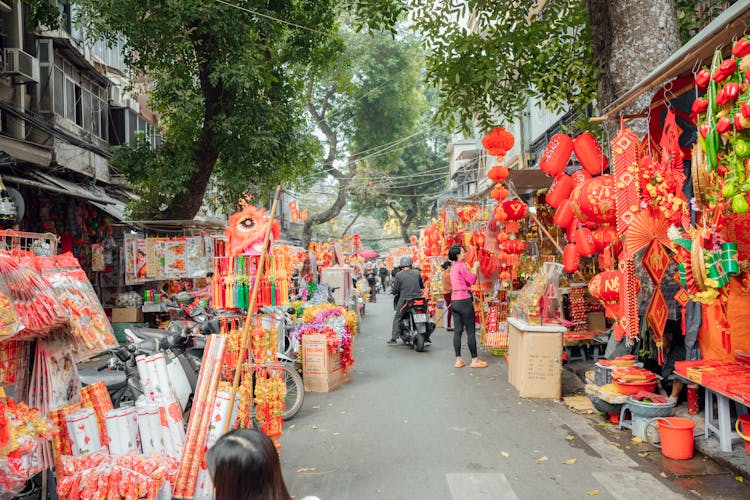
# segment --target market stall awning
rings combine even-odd
[[[84,186],[43,172],[33,171],[23,171],[23,176],[11,175],[2,175],[6,183],[29,186],[85,200],[119,221],[125,221],[125,203],[110,196],[103,188],[93,185]]]
[[[750,2],[740,1],[731,6],[635,86],[608,106],[603,114],[608,118],[615,118],[623,109],[645,93],[691,71],[699,64],[709,64],[714,51],[719,48],[726,50],[731,50],[732,45],[731,41],[743,35],[750,24]]]
[[[509,179],[513,184],[515,190],[519,195],[531,193],[541,189],[550,187],[553,179],[537,168],[533,169],[509,170]]]

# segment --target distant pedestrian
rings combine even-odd
[[[464,261],[466,254],[463,248],[458,245],[454,245],[449,249],[448,259],[453,262],[450,268],[452,309],[454,314],[455,329],[453,339],[454,349],[456,357],[455,367],[460,368],[466,365],[461,356],[461,335],[465,328],[467,335],[467,341],[472,360],[470,366],[474,368],[482,368],[487,366],[486,362],[478,358],[475,327],[475,315],[472,295],[470,291],[471,287],[477,280],[478,262],[476,262],[470,272]]]
[[[380,277],[382,292],[385,293],[387,292],[387,288],[388,278],[390,274],[385,264],[381,265],[378,271]]]
[[[441,265],[442,269],[441,280],[443,291],[443,295],[445,303],[447,319],[446,320],[446,331],[453,331],[452,323],[451,297],[452,293],[450,272],[451,262],[449,259]]]
[[[369,302],[376,302],[377,290],[377,285],[378,275],[376,270],[371,262],[367,264],[364,274],[370,288],[370,295]]]

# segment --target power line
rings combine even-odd
[[[288,21],[265,14],[255,11],[251,9],[230,3],[223,0],[215,0],[217,3],[225,5],[236,9],[242,11],[264,18],[285,24],[301,29],[320,34],[326,36],[334,36],[330,33],[327,33],[319,30],[301,25]]]

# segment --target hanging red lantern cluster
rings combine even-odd
[[[563,266],[568,273],[577,271],[581,257],[588,257],[597,254],[610,254],[615,250],[619,253],[621,246],[616,231],[611,231],[616,219],[614,188],[614,182],[611,175],[601,175],[607,168],[609,163],[593,133],[583,133],[574,139],[564,133],[553,136],[543,154],[540,163],[541,170],[555,178],[545,197],[547,204],[556,209],[553,219],[554,224],[566,230],[567,244],[563,252]],[[583,168],[570,175],[563,173],[574,151]],[[612,268],[612,256],[598,259],[607,268]]]

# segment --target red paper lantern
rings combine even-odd
[[[507,168],[501,165],[495,165],[489,170],[487,175],[489,179],[496,183],[501,182],[508,178],[509,172]]]
[[[517,200],[508,200],[503,203],[503,211],[508,215],[507,219],[511,221],[515,221],[520,220],[526,217],[527,211],[527,206],[524,202]]]
[[[556,176],[563,172],[569,160],[573,150],[573,141],[568,135],[562,134],[556,134],[551,139],[540,160],[540,169],[551,176]]]
[[[505,199],[508,195],[508,191],[503,185],[498,183],[493,188],[490,194],[492,198],[497,201],[501,201]]]
[[[410,238],[411,245],[412,244],[416,244],[418,240],[416,236],[414,235],[413,234]]]
[[[574,188],[588,180],[592,178],[592,175],[584,169],[580,169],[572,174],[571,178],[573,182],[573,186]]]
[[[497,234],[497,241],[501,243],[507,241],[509,238],[508,234],[506,232],[502,231]]]
[[[592,237],[591,231],[585,227],[579,227],[575,232],[573,236],[573,240],[575,243],[579,254],[584,257],[588,257],[596,253],[596,246]]]
[[[566,199],[562,203],[557,209],[554,215],[553,220],[554,224],[560,227],[567,228],[572,222],[574,217],[574,213],[572,207],[572,202]]]
[[[614,266],[614,262],[612,254],[608,251],[599,254],[597,260],[599,269],[606,270],[611,270]]]
[[[580,260],[580,256],[576,248],[575,243],[568,243],[563,250],[563,256],[562,258],[564,270],[569,273],[573,273],[577,271],[579,267]]]
[[[522,240],[512,240],[508,239],[502,243],[502,248],[506,253],[511,254],[519,254],[523,253],[526,249],[526,242]]]
[[[593,176],[601,174],[608,166],[608,158],[604,155],[601,147],[596,138],[593,134],[586,132],[576,137],[573,145],[576,156],[585,170]]]
[[[589,293],[595,298],[606,304],[618,303],[620,299],[620,288],[622,281],[622,273],[617,270],[610,270],[599,273],[590,280],[588,288]]]
[[[506,232],[514,234],[519,232],[520,228],[518,221],[514,221],[510,220],[512,221],[506,221],[505,226],[505,230]]]
[[[554,208],[558,208],[563,201],[569,197],[574,187],[573,180],[569,175],[562,173],[555,178],[550,187],[545,197],[546,203]]]
[[[603,225],[595,229],[592,233],[593,238],[596,245],[597,252],[601,253],[609,245],[619,241],[619,240],[615,226],[607,225]]]
[[[574,202],[573,209],[577,217],[583,221],[589,221],[602,224],[615,224],[616,220],[615,199],[614,181],[612,175],[602,175],[588,180],[574,189],[570,198]]]
[[[514,143],[514,136],[503,127],[496,127],[482,138],[482,144],[491,156],[503,156],[507,151],[511,149]]]

